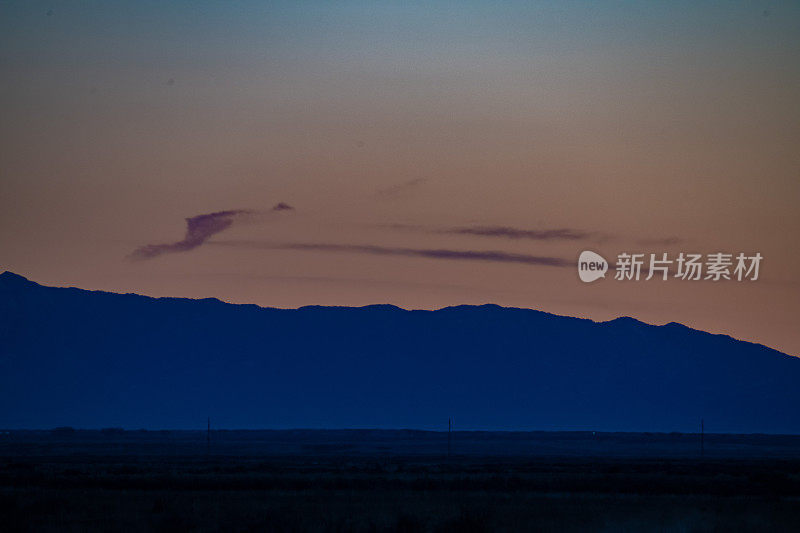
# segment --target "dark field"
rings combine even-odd
[[[447,433],[412,431],[212,431],[210,445],[205,432],[179,431],[18,431],[0,434],[0,530],[227,531],[504,531],[527,530],[562,531],[735,531],[739,530],[800,531],[800,436],[706,435],[702,456],[699,435],[568,432],[453,432],[449,457]]]

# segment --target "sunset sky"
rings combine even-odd
[[[206,298],[279,307],[389,303],[411,309],[487,302],[600,320],[629,315],[656,325],[674,321],[800,355],[800,211],[800,2],[121,2],[0,2],[0,266],[42,284],[151,295]],[[582,250],[593,250],[613,261],[619,253],[760,253],[764,256],[758,281],[615,281],[612,275],[587,285],[579,280],[575,264]],[[186,218],[231,211],[221,216],[196,219],[188,236]]]

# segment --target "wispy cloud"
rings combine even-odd
[[[236,223],[244,221],[256,215],[265,212],[256,210],[241,209],[214,212],[186,218],[186,234],[182,240],[170,243],[144,245],[133,251],[128,257],[133,260],[142,260],[151,259],[167,253],[183,252],[195,249],[206,243],[210,237],[223,231]],[[292,210],[294,207],[282,202],[269,209],[270,212]]]
[[[560,267],[574,266],[574,261],[556,257],[511,253],[500,251],[482,250],[424,249],[417,248],[389,247],[377,245],[335,244],[327,243],[277,243],[258,241],[228,240],[230,241],[216,241],[208,244],[245,248],[277,250],[295,250],[334,253],[346,253],[375,255],[417,257],[433,259],[478,261],[504,263],[518,263],[531,265]]]
[[[435,234],[461,235],[514,240],[557,241],[579,241],[590,240],[594,242],[606,242],[614,240],[627,240],[623,237],[597,231],[589,231],[572,228],[559,228],[531,229],[497,225],[482,225],[443,227],[396,223],[381,225],[386,228]],[[682,243],[686,240],[673,236],[668,237],[640,239],[635,242],[639,245],[666,246]]]
[[[435,234],[466,235],[472,236],[518,240],[556,241],[561,240],[573,241],[604,237],[603,235],[578,229],[566,228],[536,229],[527,229],[504,226],[491,225],[487,226],[468,226],[442,227],[395,223],[381,225],[385,228],[421,232]]]
[[[469,227],[458,227],[442,229],[438,230],[439,233],[470,235],[488,237],[496,237],[512,239],[524,239],[550,241],[551,240],[580,240],[588,238],[592,235],[590,232],[568,228],[564,228],[537,230],[523,229],[505,226],[471,226]]]
[[[376,194],[379,198],[386,199],[392,199],[397,198],[406,194],[428,182],[428,178],[416,178],[384,188],[378,189]]]
[[[271,210],[272,211],[282,211],[295,210],[293,209],[295,208],[288,204],[283,202],[280,202],[274,206]]]

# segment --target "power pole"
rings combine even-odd
[[[207,420],[207,453],[210,454],[210,415]]]
[[[447,453],[447,457],[449,458],[451,454],[451,430],[452,426],[451,422],[451,418],[448,418],[448,436]]]

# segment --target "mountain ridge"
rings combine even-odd
[[[464,429],[529,430],[688,431],[705,418],[711,431],[783,433],[800,433],[800,423],[787,406],[799,403],[800,359],[767,347],[673,323],[653,326],[627,316],[603,322],[493,304],[449,306],[438,310],[408,310],[385,304],[356,307],[307,306],[296,309],[282,309],[208,299],[167,298],[43,286],[7,271],[0,278],[0,423],[0,427],[194,427],[209,414],[229,427],[254,428],[325,427],[439,428],[442,420],[454,416]]]
[[[596,320],[568,315],[562,315],[532,308],[509,306],[503,306],[494,303],[474,304],[459,304],[433,309],[408,309],[392,304],[382,303],[368,304],[360,306],[347,306],[310,304],[293,308],[285,308],[257,305],[259,304],[230,302],[214,297],[197,298],[164,296],[151,296],[134,293],[119,293],[110,291],[87,289],[71,286],[65,287],[43,285],[11,271],[0,272],[0,290],[2,290],[4,281],[7,278],[35,286],[51,289],[70,289],[93,293],[126,296],[134,296],[154,300],[169,300],[207,302],[218,302],[226,305],[274,310],[343,309],[379,309],[396,310],[406,312],[435,312],[456,309],[487,308],[533,312],[555,317],[587,321],[597,324],[605,324],[620,321],[633,321],[638,324],[655,327],[671,327],[675,326],[710,335],[725,337],[733,340],[766,348],[791,357],[800,357],[785,353],[764,344],[737,338],[725,333],[716,333],[694,328],[685,324],[673,321],[663,324],[652,324],[627,315],[620,316],[607,320]]]

